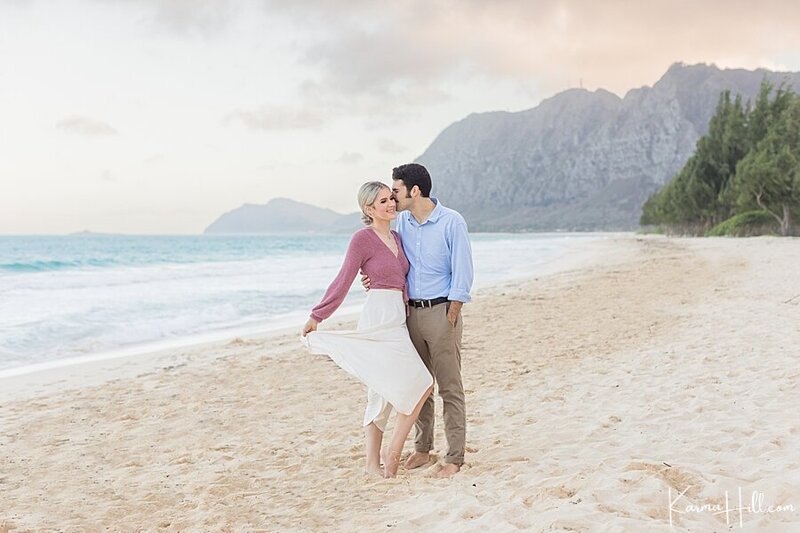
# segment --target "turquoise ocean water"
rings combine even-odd
[[[350,235],[234,236],[129,236],[77,235],[73,236],[0,236],[0,376],[7,376],[55,363],[62,364],[99,354],[148,349],[294,325],[300,328],[309,312],[338,271]],[[472,239],[477,288],[536,273],[538,267],[560,256],[569,242],[601,238],[591,234],[473,234]],[[354,311],[365,297],[357,281],[343,307]]]

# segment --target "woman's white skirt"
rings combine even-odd
[[[433,379],[421,360],[410,339],[406,324],[406,310],[402,291],[373,289],[367,292],[367,297],[356,331],[314,331],[301,339],[313,354],[327,354],[336,364],[368,387],[368,400],[364,418],[364,426],[373,422],[383,431],[392,407],[404,414],[411,414],[424,393],[433,383]]]

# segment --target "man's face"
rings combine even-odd
[[[398,179],[393,181],[393,185],[392,189],[393,195],[396,201],[396,207],[397,211],[403,211],[409,209],[413,200],[409,191],[403,181],[403,180]]]

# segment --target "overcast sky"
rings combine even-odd
[[[630,89],[654,83],[675,61],[715,63],[719,66],[800,71],[800,2],[744,1],[494,1],[262,0],[0,0],[0,234],[65,233],[83,230],[132,233],[199,233],[222,213],[246,203],[265,203],[274,197],[287,197],[344,212],[354,212],[357,186],[369,179],[389,180],[392,167],[418,157],[442,129],[472,112],[526,109],[569,87],[605,88],[622,96]]]

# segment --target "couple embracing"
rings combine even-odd
[[[460,354],[462,330],[461,306],[469,301],[473,275],[471,250],[466,223],[460,214],[443,206],[430,192],[432,187],[430,175],[423,165],[411,163],[393,169],[391,189],[381,182],[367,182],[358,191],[358,201],[366,227],[353,234],[342,267],[303,329],[303,343],[315,354],[326,354],[338,365],[368,387],[364,424],[366,436],[366,473],[394,478],[399,467],[403,446],[412,426],[416,429],[415,450],[405,462],[406,469],[412,469],[429,464],[433,441],[434,417],[433,385],[435,380],[442,400],[448,451],[437,477],[448,477],[458,472],[464,461],[466,421]],[[363,273],[362,282],[368,288],[367,299],[355,331],[317,331],[318,324],[329,317],[340,306],[359,271]],[[392,409],[397,411],[394,433],[386,450],[381,451],[384,430]],[[396,231],[391,231],[390,222],[397,218]]]

